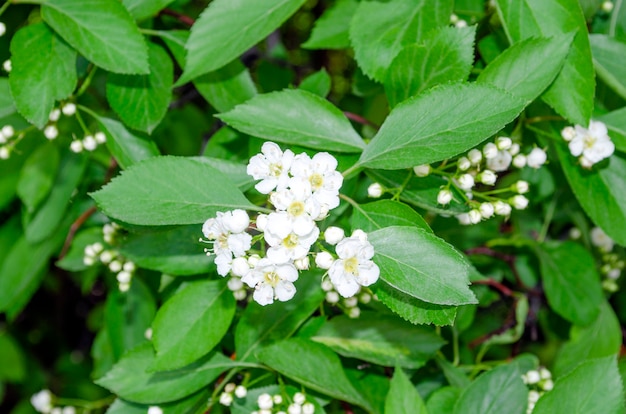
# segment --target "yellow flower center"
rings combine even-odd
[[[281,175],[282,171],[282,165],[277,163],[273,163],[269,165],[270,176],[277,177]]]
[[[264,278],[265,282],[272,286],[275,286],[280,280],[280,278],[276,272],[272,271],[264,273]]]
[[[311,184],[313,190],[318,190],[323,185],[324,179],[323,181],[323,176],[317,173],[313,173],[309,178],[309,180]]]
[[[358,261],[356,257],[350,257],[352,258],[345,259],[343,262],[344,270],[348,273],[355,275],[359,274],[358,273]]]
[[[592,148],[597,140],[596,138],[590,135],[586,135],[584,139],[584,146],[587,150],[588,149]]]
[[[286,248],[291,249],[295,248],[298,244],[298,236],[292,233],[283,240],[283,244]]]
[[[293,216],[298,216],[304,213],[305,211],[305,206],[303,202],[301,201],[293,201],[295,202],[291,203],[287,210],[288,213]]]

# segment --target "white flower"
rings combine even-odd
[[[500,200],[497,201],[493,203],[494,207],[494,210],[496,215],[505,216],[509,216],[511,212],[511,206],[508,204]]]
[[[205,237],[210,240],[214,240],[212,253],[217,256],[215,262],[218,268],[217,273],[225,277],[232,268],[233,258],[244,256],[251,247],[252,236],[244,232],[249,224],[249,218],[247,214],[244,210],[234,210],[226,212],[217,212],[216,217],[208,219],[203,225],[202,230]],[[211,255],[211,251],[207,249],[207,255]]]
[[[497,137],[495,140],[496,147],[500,150],[506,150],[511,148],[512,144],[512,142],[511,138],[507,137]]]
[[[267,258],[263,258],[257,263],[256,267],[240,279],[249,286],[256,288],[253,297],[256,302],[263,306],[273,303],[274,299],[282,301],[290,300],[296,294],[296,289],[293,284],[298,278],[298,271],[293,264],[289,263],[280,264],[276,264]]]
[[[590,235],[592,244],[597,247],[606,252],[610,252],[614,246],[614,241],[599,227],[595,227],[591,230]]]
[[[315,258],[315,262],[318,267],[322,269],[328,269],[331,267],[335,260],[331,254],[327,252],[321,252],[317,254]]]
[[[340,295],[344,297],[349,297],[353,296],[357,293],[361,286],[368,286],[374,283],[378,280],[380,271],[378,267],[371,259],[374,255],[374,247],[367,241],[367,237],[364,232],[354,231],[351,237],[344,239],[337,244],[336,251],[339,258],[333,263],[328,272],[331,281]]]
[[[329,226],[325,231],[324,234],[324,238],[327,243],[333,245],[337,244],[339,242],[344,239],[345,235],[345,233],[343,229],[338,227],[333,226]]]
[[[448,189],[443,189],[439,191],[437,198],[437,203],[442,205],[446,205],[450,203],[452,199],[452,192]]]
[[[424,165],[419,165],[414,167],[413,169],[416,176],[421,177],[425,177],[429,175],[431,171],[431,167],[427,164],[422,164]]]
[[[508,151],[500,150],[495,157],[487,159],[486,165],[490,169],[494,171],[499,172],[507,170],[511,164],[512,160],[512,155]]]
[[[343,182],[343,176],[336,170],[337,166],[337,160],[331,155],[325,152],[315,154],[312,159],[305,153],[298,154],[293,161],[290,172],[293,176],[290,185],[293,188],[299,180],[303,180],[308,183],[313,194],[312,195],[320,204],[325,205],[330,209],[336,208],[340,202],[338,194]]]
[[[47,125],[49,126],[45,127],[43,132],[45,137],[50,140],[51,140],[55,139],[58,135],[58,130],[56,126],[54,125]]]
[[[260,409],[271,409],[273,406],[273,400],[271,396],[267,393],[260,394],[257,400],[257,403]]]
[[[482,217],[486,219],[492,217],[495,211],[493,204],[489,202],[484,202],[480,204],[479,210]]]
[[[241,385],[240,385],[236,387],[234,391],[236,397],[239,398],[244,398],[247,394],[247,389],[245,386]]]
[[[615,150],[615,146],[608,135],[608,131],[606,127],[602,122],[596,121],[591,121],[588,129],[579,125],[575,125],[575,136],[568,144],[571,154],[580,158],[581,165],[586,168],[591,168],[592,165],[602,160],[611,156]]]
[[[220,405],[229,406],[231,405],[233,401],[233,397],[231,393],[226,392],[222,392],[220,395],[219,400]]]
[[[378,198],[382,196],[383,192],[383,187],[378,183],[373,183],[368,187],[367,191],[370,198]]]
[[[496,156],[498,152],[498,148],[495,144],[490,142],[485,145],[483,149],[483,154],[486,159],[488,159],[492,158]]]
[[[75,114],[76,112],[76,105],[73,103],[66,103],[61,109],[64,115],[69,116],[71,116]]]
[[[525,196],[519,194],[514,196],[509,200],[513,207],[519,210],[525,209],[528,205],[529,201]]]
[[[266,142],[262,145],[261,154],[256,155],[251,158],[247,167],[247,174],[252,176],[255,180],[262,180],[254,186],[258,191],[264,194],[268,194],[275,189],[279,191],[286,189],[289,182],[289,170],[294,158],[293,151],[287,150],[283,153],[277,144],[270,142]]]
[[[475,182],[474,181],[474,177],[470,174],[462,174],[458,179],[458,184],[461,189],[467,191],[471,190],[474,186]]]
[[[45,389],[37,393],[32,396],[31,397],[30,401],[36,411],[43,413],[51,412],[52,408],[52,393],[48,390]]]
[[[471,167],[471,163],[469,159],[465,157],[460,157],[458,161],[458,169],[462,171],[466,171],[467,170]]]
[[[495,185],[497,178],[497,176],[493,171],[489,170],[484,170],[481,174],[480,172],[479,178],[482,183],[486,185]]]
[[[470,161],[473,165],[476,165],[480,163],[482,159],[482,152],[477,149],[473,149],[469,151],[467,155]]]
[[[520,194],[524,194],[528,192],[529,190],[529,183],[526,181],[520,180],[511,186],[512,190],[517,192]]]
[[[526,160],[527,165],[532,168],[537,169],[541,167],[547,161],[547,156],[546,152],[542,149],[536,147],[527,155]]]
[[[526,166],[527,159],[525,155],[523,154],[517,154],[513,159],[512,163],[516,168],[520,168],[520,169]]]
[[[318,228],[314,227],[312,231],[306,235],[299,235],[294,232],[289,233],[284,237],[273,233],[271,228],[268,228],[264,234],[265,241],[271,246],[267,251],[267,257],[275,263],[279,264],[303,258],[307,255],[313,243],[317,241],[320,232]]]

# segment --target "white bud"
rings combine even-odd
[[[468,158],[473,165],[475,165],[479,164],[482,160],[482,153],[477,149],[472,149],[467,153]]]
[[[576,227],[572,227],[569,231],[569,237],[574,240],[575,240],[579,239],[582,235],[582,234],[581,230]]]
[[[324,279],[321,284],[321,287],[323,291],[327,292],[333,290],[334,288],[333,284],[328,279]]]
[[[604,1],[601,6],[601,8],[604,12],[609,13],[613,10],[614,6],[614,3],[610,1]]]
[[[6,25],[2,22],[0,22],[0,37],[4,35],[6,32]]]
[[[66,103],[61,109],[64,115],[69,116],[71,116],[75,114],[76,112],[76,106],[75,104],[70,102],[71,103]]]
[[[459,21],[459,17],[455,14],[451,14],[450,19],[450,23],[454,25],[455,24]]]
[[[123,266],[123,270],[124,270],[131,273],[135,271],[136,267],[133,261],[127,261]]]
[[[227,286],[230,291],[235,292],[241,290],[243,287],[243,283],[239,277],[232,277],[227,281]]]
[[[7,61],[4,61],[2,66],[4,70],[8,73],[11,72],[12,66],[12,64],[10,60],[5,60]]]
[[[550,391],[553,389],[554,385],[553,381],[551,379],[547,379],[549,380],[545,380],[542,384],[542,387],[544,391]]]
[[[369,293],[365,292],[362,292],[359,296],[359,301],[364,304],[368,304],[371,301],[372,297]]]
[[[236,397],[239,398],[244,398],[247,394],[247,389],[245,386],[241,385],[240,385],[236,387],[234,391]]]
[[[2,146],[4,147],[0,147],[0,159],[8,159],[10,156],[10,150],[6,147]]]
[[[248,259],[248,263],[250,267],[250,268],[254,268],[260,260],[261,259],[259,255],[255,254],[251,255],[250,255]]]
[[[104,247],[101,243],[97,242],[92,245],[93,251],[97,254],[101,253],[104,249]]]
[[[511,147],[508,150],[509,154],[513,156],[517,155],[520,151],[520,145],[516,143],[512,143]]]
[[[233,275],[240,277],[244,276],[249,272],[250,268],[248,261],[245,257],[236,257],[232,262],[232,266],[231,271]],[[233,290],[239,290],[237,289],[230,289]]]
[[[302,405],[306,402],[306,398],[304,394],[300,392],[298,392],[294,394],[293,399],[294,403],[298,405]]]
[[[469,159],[465,157],[460,157],[458,161],[458,169],[462,171],[466,171],[467,170],[471,167],[471,163]]]
[[[343,304],[347,307],[353,307],[357,306],[358,302],[358,298],[355,296],[354,296],[344,299]]]
[[[528,192],[529,190],[529,185],[528,181],[520,180],[511,186],[512,190],[517,192],[520,194],[524,194]]]
[[[507,137],[497,137],[495,141],[496,147],[500,150],[506,150],[512,147],[512,142],[511,138]]]
[[[302,405],[302,414],[314,414],[315,410],[315,407],[313,403],[309,402],[308,402]]]
[[[512,163],[516,168],[520,168],[520,169],[526,166],[526,162],[527,160],[526,156],[522,154],[517,154],[513,159]]]
[[[345,238],[345,234],[344,230],[340,228],[335,226],[332,226],[327,228],[324,232],[324,238],[326,242],[332,245],[334,245],[338,243]]]
[[[310,266],[310,261],[309,256],[305,256],[305,257],[294,260],[294,266],[299,270],[308,270]]]
[[[540,376],[542,380],[544,380],[552,378],[551,372],[547,369],[544,367],[542,367],[539,371]]]
[[[52,395],[50,391],[45,389],[31,396],[30,401],[35,410],[39,412],[49,412],[52,408]]]
[[[15,132],[13,126],[9,125],[6,125],[2,127],[1,132],[3,136],[7,138],[11,138],[14,134]]]
[[[483,184],[488,185],[495,185],[497,178],[497,176],[493,171],[489,170],[484,170],[480,175],[479,179]]]
[[[223,224],[226,229],[232,233],[241,233],[245,231],[248,227],[250,223],[249,217],[246,211],[241,209],[236,209],[229,213],[232,213],[223,216]]]
[[[471,224],[475,224],[479,223],[482,219],[482,216],[480,211],[475,209],[473,209],[468,212],[468,214],[469,220]]]
[[[495,211],[493,204],[489,202],[482,202],[479,208],[480,213],[483,218],[487,219],[493,216]]]
[[[117,260],[114,260],[110,262],[109,267],[110,271],[115,273],[120,272],[122,269],[122,264],[121,262]]]
[[[264,393],[258,396],[257,403],[260,409],[271,409],[273,406],[273,401],[272,397],[268,394]]]
[[[452,199],[452,192],[448,189],[442,189],[438,194],[437,199],[437,203],[442,205],[446,205],[450,203]]]
[[[0,144],[5,144],[7,142],[7,138],[4,135],[0,129]]]
[[[530,403],[536,403],[540,397],[540,393],[534,390],[530,390],[532,391],[529,391],[528,399]]]
[[[335,291],[328,291],[325,296],[325,300],[329,303],[331,304],[335,304],[339,302],[340,298],[338,293]]]
[[[364,242],[368,240],[367,233],[360,229],[355,229],[357,230],[354,230],[351,236],[351,237],[355,238],[355,237],[359,239],[359,241]]]
[[[56,126],[54,125],[47,125],[49,126],[45,127],[43,132],[45,137],[50,140],[51,140],[55,139],[58,135],[58,130]]]
[[[282,396],[278,394],[277,394],[273,396],[273,403],[277,405],[282,404],[283,400]]]
[[[369,186],[367,190],[368,194],[369,197],[374,198],[378,198],[382,196],[383,192],[383,187],[378,183],[374,183]]]
[[[427,164],[422,164],[424,165],[419,165],[414,167],[413,169],[416,176],[421,177],[425,177],[429,175],[431,171],[431,167]]]
[[[153,331],[151,327],[150,327],[146,329],[144,333],[144,337],[148,340],[151,340],[153,335]]]
[[[354,319],[359,317],[360,315],[360,308],[355,306],[348,309],[347,316]]]
[[[511,206],[508,204],[500,200],[497,201],[493,203],[494,207],[494,210],[496,215],[505,216],[509,216],[511,212]]]
[[[53,414],[62,414],[62,409],[59,407],[55,407],[48,413]]]
[[[122,292],[127,292],[130,288],[130,283],[120,283],[119,282],[118,287],[121,293]]]
[[[536,169],[541,167],[546,162],[547,158],[547,154],[543,149],[539,148],[535,148],[527,155],[527,165],[532,168]]]
[[[458,20],[460,21],[456,22],[454,26],[457,28],[463,28],[468,26],[467,21],[463,20]]]
[[[564,140],[568,142],[575,138],[576,136],[576,132],[575,128],[571,126],[567,126],[561,131],[561,135]]]
[[[227,383],[224,388],[224,391],[228,393],[232,393],[235,389],[236,388],[236,384],[232,382],[228,383]]]
[[[247,298],[247,293],[245,289],[241,289],[243,290],[238,290],[240,291],[233,292],[233,296],[237,301],[241,301]]]
[[[75,407],[71,406],[64,406],[62,410],[62,414],[76,414],[76,410]]]
[[[106,136],[103,132],[99,131],[94,134],[94,137],[97,143],[100,144],[104,144],[106,141]]]
[[[85,136],[82,142],[84,148],[88,151],[94,151],[97,147],[97,142],[93,136],[92,135],[89,135]]]
[[[83,148],[83,144],[82,142],[78,140],[75,140],[71,142],[70,147],[71,151],[75,153],[79,153],[82,152]]]
[[[49,115],[49,121],[54,122],[58,121],[59,117],[60,119],[61,110],[57,108],[56,108],[52,110]]]
[[[95,262],[94,258],[92,257],[86,256],[84,257],[83,258],[83,264],[87,266],[90,266],[94,264]]]
[[[147,414],[163,414],[163,411],[160,407],[156,406],[150,406],[148,409]]]
[[[301,405],[295,404],[290,404],[288,407],[288,414],[302,414],[302,409]]]
[[[108,251],[103,251],[100,256],[100,261],[105,264],[107,264],[111,262],[113,260],[114,256],[112,252],[107,250]]]
[[[474,186],[475,182],[474,181],[474,177],[470,174],[462,174],[458,179],[458,184],[461,189],[466,191],[471,190]]]
[[[619,278],[621,274],[621,270],[618,268],[611,268],[607,274],[607,278],[615,280]]]
[[[470,225],[471,223],[469,218],[469,214],[465,213],[461,213],[456,216],[459,222],[459,224],[464,225]]]
[[[332,265],[334,261],[334,259],[330,253],[326,252],[321,252],[317,254],[315,258],[315,262],[318,267],[322,269],[329,269]]]
[[[116,277],[117,281],[121,284],[126,284],[130,283],[132,276],[129,272],[124,271],[120,271],[117,275]]]
[[[260,231],[265,231],[266,226],[268,221],[268,215],[264,214],[259,214],[256,219],[256,228]]]
[[[510,199],[509,200],[512,205],[515,209],[521,210],[526,208],[528,205],[529,201],[525,196],[521,195],[516,195]]]
[[[539,372],[535,370],[531,370],[526,373],[526,380],[527,384],[535,384],[539,382],[541,378]]]
[[[232,404],[233,400],[232,394],[225,392],[224,392],[220,394],[219,401],[220,404],[225,406],[229,406]]]
[[[483,149],[483,153],[485,157],[485,158],[489,159],[494,157],[496,156],[498,152],[498,148],[495,144],[490,142],[485,145]]]

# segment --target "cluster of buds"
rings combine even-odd
[[[578,125],[565,127],[561,132],[563,139],[568,142],[568,146],[570,151],[573,156],[577,157],[581,166],[586,169],[591,169],[593,165],[611,156],[614,152],[615,146],[608,134],[608,130],[605,124],[599,121],[591,120],[588,129]]]
[[[330,305],[339,307],[349,318],[358,318],[360,315],[359,303],[364,304],[370,303],[372,299],[377,299],[367,288],[360,287],[356,294],[353,296],[345,298],[340,297],[333,284],[330,280],[324,280],[321,286],[325,293],[325,301]]]
[[[224,387],[224,391],[220,394],[219,401],[220,404],[229,407],[233,402],[235,398],[240,399],[245,398],[247,394],[247,388],[243,385],[238,385],[234,383],[230,382]]]
[[[214,255],[218,275],[230,276],[239,280],[230,280],[229,287],[239,299],[244,297],[240,290],[244,284],[254,289],[253,299],[261,305],[271,304],[274,300],[289,301],[296,293],[295,285],[300,271],[309,269],[311,249],[314,244],[321,241],[321,233],[317,223],[328,216],[329,211],[339,206],[339,190],[343,181],[342,175],[336,171],[338,161],[328,153],[319,153],[311,157],[305,153],[296,155],[288,149],[284,153],[275,143],[267,142],[262,145],[262,152],[252,157],[247,167],[248,174],[260,181],[254,186],[261,194],[269,194],[269,201],[276,209],[268,214],[258,214],[253,229],[247,212],[240,210],[221,212],[204,223],[202,230],[207,240],[199,239],[214,246],[204,250],[209,255]],[[326,251],[317,254],[315,262],[319,268],[326,269],[337,292],[345,297],[352,297],[361,286],[368,286],[378,280],[379,270],[372,260],[374,250],[363,231],[357,230],[349,237],[345,237],[343,229],[331,227],[324,234],[323,238],[329,245],[336,245],[336,257]],[[257,242],[261,245],[259,250],[251,250]],[[253,237],[249,230],[257,233]]]
[[[251,412],[251,414],[315,414],[315,406],[312,402],[307,402],[305,394],[298,392],[293,395],[292,402],[286,401],[279,393],[273,396],[267,393],[260,394],[257,400],[259,410]]]
[[[9,159],[14,143],[12,139],[15,135],[15,131],[12,125],[4,125],[0,130],[0,159]]]
[[[531,370],[522,375],[522,379],[529,388],[527,414],[532,413],[537,402],[544,393],[553,389],[554,385],[550,371],[543,367],[538,370]]]
[[[71,151],[78,153],[85,151],[94,151],[100,145],[106,143],[106,136],[103,132],[99,131],[92,135],[87,135],[81,140],[75,139],[71,142],[70,147]]]
[[[468,26],[468,25],[467,21],[459,18],[456,14],[452,14],[450,17],[450,24],[457,28],[463,28]]]
[[[49,121],[43,131],[44,136],[49,140],[53,140],[57,138],[59,134],[58,128],[56,124],[62,115],[68,116],[73,116],[76,112],[76,104],[69,102],[64,104],[59,108],[53,109],[49,115],[48,119]]]
[[[53,403],[55,398],[53,394],[49,390],[45,389],[31,396],[30,402],[33,407],[37,412],[47,414],[76,414],[76,407],[72,406],[55,407]]]
[[[599,270],[602,277],[602,286],[605,291],[612,293],[616,292],[619,288],[617,281],[620,277],[622,272],[626,266],[626,262],[623,257],[623,255],[613,251],[615,246],[614,242],[600,227],[593,227],[589,233],[591,244],[596,248],[596,252],[600,259]],[[582,235],[581,230],[576,227],[572,227],[569,232],[569,237],[573,240],[580,240]]]

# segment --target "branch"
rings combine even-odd
[[[484,255],[496,258],[503,261],[507,263],[519,287],[524,289],[528,289],[521,279],[515,264],[516,258],[515,256],[496,251],[488,247],[484,246],[479,247],[471,248],[464,252],[468,255]]]
[[[367,125],[372,127],[376,129],[378,129],[381,127],[359,115],[351,112],[343,111],[344,115],[349,119],[363,125]]]
[[[166,15],[171,16],[175,18],[180,22],[186,25],[191,26],[195,23],[194,19],[188,16],[170,9],[164,9],[158,14],[161,15]]]

